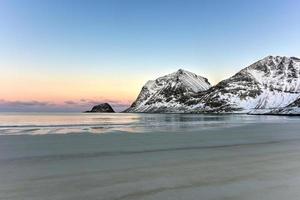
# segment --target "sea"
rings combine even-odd
[[[109,114],[95,113],[0,113],[0,200],[145,200],[215,200],[219,199],[242,200],[280,200],[285,199],[294,200],[300,200],[300,117],[229,114],[138,114],[116,113]]]

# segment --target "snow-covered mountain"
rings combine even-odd
[[[211,87],[211,86],[207,79],[185,70],[179,69],[178,71],[165,76],[159,78],[155,80],[151,80],[146,83],[143,87],[135,102],[124,112],[189,112],[190,107],[184,104],[191,96],[203,91],[205,91]]]
[[[270,110],[285,107],[295,101],[300,96],[300,59],[293,57],[269,56],[247,67],[228,79],[222,81],[215,86],[206,91],[205,94],[201,94],[190,100],[197,108],[192,112],[220,112],[261,113],[269,112]]]
[[[148,81],[140,93],[137,99],[126,112],[174,112],[197,113],[205,113],[209,112],[216,113],[240,113],[261,114],[273,112],[284,112],[283,107],[289,110],[293,109],[297,113],[300,109],[295,108],[299,107],[300,89],[300,59],[292,57],[269,56],[243,69],[233,76],[228,79],[222,81],[215,86],[211,87],[207,79],[189,72],[182,70],[176,72],[159,78],[154,81]]]

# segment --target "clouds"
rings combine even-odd
[[[52,103],[45,101],[38,101],[34,100],[28,101],[9,101],[1,99],[0,101],[0,105],[5,106],[14,106],[19,107],[28,106],[32,107],[37,106],[45,106],[52,105]]]
[[[124,105],[128,105],[131,103],[128,101],[123,101],[115,100],[104,98],[102,99],[80,99],[80,102],[87,105],[95,105],[103,103],[109,103],[113,105],[124,106]]]
[[[64,101],[65,104],[70,105],[76,105],[77,103],[73,101],[69,100],[70,101]]]
[[[62,102],[58,102],[58,103],[47,101],[29,100],[23,101],[19,100],[15,100],[11,101],[11,100],[0,99],[0,111],[15,112],[24,112],[28,111],[37,112],[50,112],[48,111],[57,112],[80,112],[88,110],[90,110],[92,106],[106,102],[111,104],[113,108],[117,111],[121,111],[129,107],[130,103],[131,102],[120,101],[108,99],[103,98],[103,99],[98,98],[100,99],[88,99],[70,100],[66,100]]]
[[[34,112],[47,111],[58,111],[59,109],[60,108],[56,108],[56,104],[53,103],[48,101],[29,100],[24,101],[18,100],[14,100],[14,101],[2,99],[0,101],[0,111],[13,112],[25,112],[30,111]]]

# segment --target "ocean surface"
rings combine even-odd
[[[239,115],[148,114],[127,114],[123,113],[115,114],[73,113],[0,113],[0,200],[134,200],[138,199],[147,200],[205,200],[230,199],[265,200],[300,199],[300,117]]]

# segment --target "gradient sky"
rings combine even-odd
[[[68,1],[60,0],[0,0],[0,111],[81,111],[99,102],[107,101],[112,103],[114,107],[120,110],[126,107],[135,99],[144,83],[149,79],[154,79],[182,68],[203,76],[207,77],[212,84],[229,77],[244,67],[268,55],[282,55],[300,57],[300,1],[284,0],[197,0],[193,1],[183,0],[100,0],[96,1],[88,0],[72,0]]]

